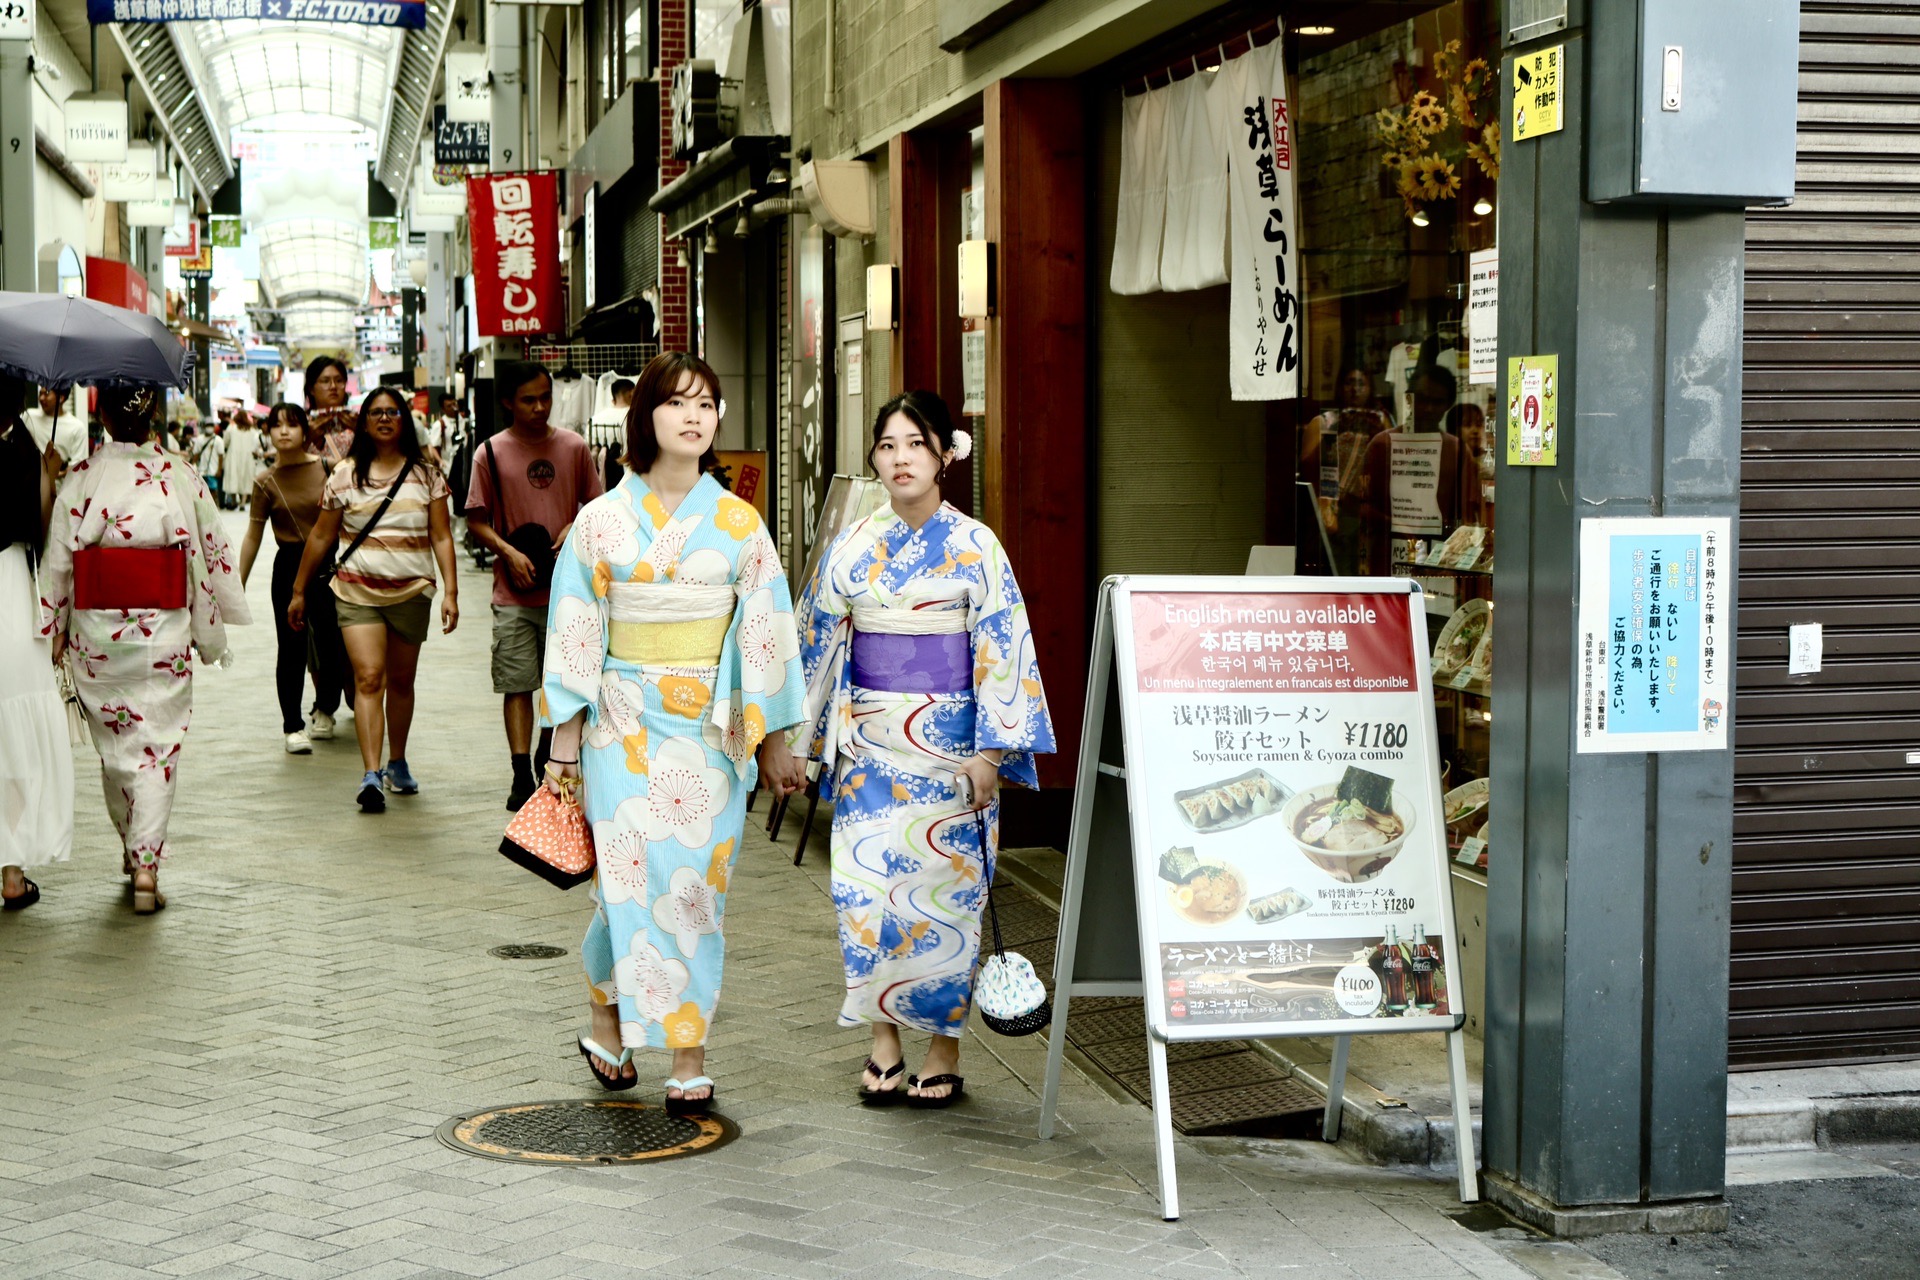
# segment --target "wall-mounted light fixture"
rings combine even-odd
[[[899,276],[897,266],[889,263],[868,266],[866,277],[866,329],[873,332],[890,331],[898,327],[899,320]]]
[[[971,240],[960,243],[958,250],[959,286],[959,315],[964,318],[983,319],[993,315],[997,306],[995,279],[996,254],[994,244],[985,240]]]
[[[1416,209],[1411,215],[1410,220],[1413,226],[1423,228],[1430,226],[1430,218],[1424,209]]]
[[[1493,204],[1484,194],[1476,199],[1472,208],[1474,215],[1484,217],[1493,211]]]

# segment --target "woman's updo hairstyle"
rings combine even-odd
[[[881,406],[873,425],[873,440],[867,459],[870,470],[877,472],[873,459],[880,439],[888,423],[895,414],[903,415],[918,428],[926,445],[943,460],[940,475],[944,476],[946,467],[945,454],[953,450],[955,462],[963,460],[971,454],[971,435],[955,429],[948,406],[936,392],[916,390],[897,395]]]
[[[98,411],[103,423],[113,438],[124,443],[138,443],[144,441],[152,429],[154,412],[160,398],[156,388],[145,386],[107,386],[98,389]]]

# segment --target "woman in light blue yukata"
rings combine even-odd
[[[674,1051],[666,1105],[674,1115],[703,1114],[712,1106],[716,1088],[705,1072],[705,1048],[721,986],[726,895],[759,759],[772,790],[783,795],[805,782],[799,764],[772,733],[800,722],[805,694],[789,590],[777,549],[753,505],[734,497],[710,474],[723,404],[714,370],[695,356],[671,352],[654,358],[638,381],[626,426],[626,474],[615,488],[582,508],[556,561],[540,715],[554,731],[548,786],[578,777],[597,852],[596,910],[581,951],[591,986],[591,1034],[580,1037],[579,1049],[603,1087],[623,1090],[637,1083],[632,1051],[643,1046]]]
[[[832,881],[846,981],[841,1026],[870,1025],[873,1039],[860,1090],[864,1103],[945,1107],[962,1096],[958,1043],[970,1010],[982,912],[996,863],[999,781],[1037,787],[1033,754],[1056,749],[1025,606],[1004,549],[990,528],[941,502],[939,482],[948,467],[969,457],[971,439],[953,427],[946,404],[931,392],[908,392],[880,409],[870,459],[892,502],[838,537],[821,561],[799,609],[807,685],[805,723],[790,736],[790,745],[824,764],[834,803]],[[902,1085],[902,1026],[933,1037],[921,1072]]]

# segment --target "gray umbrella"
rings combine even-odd
[[[41,385],[65,389],[76,383],[95,385],[165,385],[185,389],[189,385],[193,351],[155,317],[88,299],[51,294],[0,291],[0,370]]]

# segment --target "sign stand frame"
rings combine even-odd
[[[1096,794],[1100,777],[1126,780],[1127,766],[1101,760],[1109,691],[1117,678],[1114,611],[1120,588],[1131,585],[1123,574],[1103,580],[1096,601],[1094,632],[1055,959],[1055,987],[1037,1134],[1042,1141],[1054,1137],[1070,1007],[1074,997],[1142,997],[1145,993],[1144,972],[1129,979],[1106,976],[1080,978],[1076,969]],[[1167,1037],[1149,1025],[1147,1039],[1157,1178],[1163,1220],[1180,1218]],[[1479,1201],[1478,1160],[1472,1128],[1466,1064],[1464,1014],[1454,1014],[1454,1029],[1445,1032],[1451,1113],[1455,1134],[1460,1198],[1465,1204]],[[1335,1036],[1321,1135],[1330,1143],[1339,1137],[1351,1040],[1354,1034],[1417,1034],[1388,1025]],[[1385,594],[1396,584],[1414,596],[1413,627],[1415,638],[1424,642],[1425,624],[1418,584],[1409,580],[1366,580],[1366,587]],[[1153,955],[1148,908],[1136,902],[1135,915],[1141,960]],[[1450,881],[1441,879],[1447,948],[1456,944]],[[1223,589],[1247,589],[1248,579],[1193,579],[1188,589],[1203,590],[1216,583]],[[1300,590],[1323,592],[1340,580],[1290,579]],[[1128,846],[1138,858],[1129,793]],[[1428,729],[1432,733],[1431,685],[1426,685]],[[1194,1037],[1199,1038],[1282,1038],[1282,1034],[1256,1037]],[[1121,714],[1123,757],[1126,716]]]

